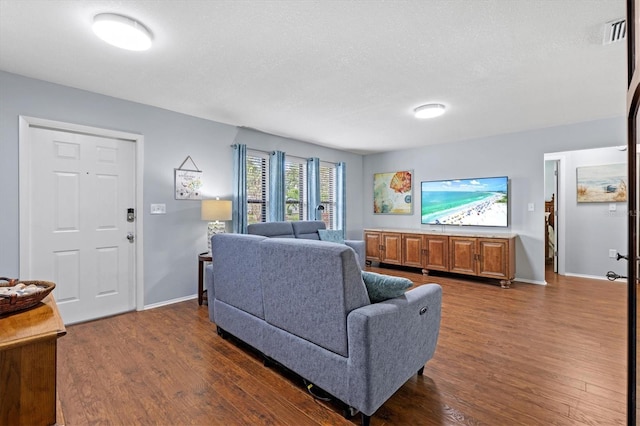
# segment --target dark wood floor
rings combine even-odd
[[[626,284],[549,275],[549,286],[515,283],[511,289],[475,281],[372,268],[371,270],[406,276],[418,284],[435,281],[444,287],[441,335],[434,358],[427,363],[423,377],[413,376],[372,418],[371,425],[625,425],[626,353]],[[338,406],[314,401],[298,379],[279,370],[265,367],[253,352],[216,335],[215,326],[208,319],[206,308],[191,301],[72,326],[68,326],[68,335],[59,340],[58,365],[58,390],[67,425],[105,424],[288,425],[357,425],[359,417],[345,421]]]

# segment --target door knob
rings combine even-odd
[[[126,238],[128,239],[130,243],[133,243],[135,239],[134,234],[130,232],[128,233]]]

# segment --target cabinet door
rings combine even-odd
[[[423,264],[423,236],[418,234],[402,234],[402,265],[408,266],[422,268]]]
[[[424,264],[424,269],[429,270],[437,270],[448,271],[449,267],[448,258],[448,242],[449,238],[445,236],[436,236],[426,235],[424,239],[425,250],[426,254]]]
[[[382,233],[382,250],[380,254],[381,262],[391,264],[402,264],[401,235],[400,233]]]
[[[365,243],[366,251],[366,261],[381,261],[381,255],[380,257],[382,243],[381,238],[381,232],[375,232],[365,231],[364,234]]]
[[[491,278],[502,279],[510,279],[508,266],[509,250],[508,240],[494,239],[488,239],[478,238],[478,275]]]
[[[458,237],[449,237],[449,271],[455,273],[476,275],[476,238]]]

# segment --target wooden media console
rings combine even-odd
[[[515,234],[497,234],[443,233],[428,231],[373,229],[364,229],[364,236],[366,247],[366,261],[368,265],[373,261],[389,264],[420,268],[426,276],[433,270],[495,279],[499,281],[502,288],[509,288],[515,277]]]

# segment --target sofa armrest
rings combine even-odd
[[[347,318],[349,358],[348,363],[349,388],[350,400],[345,402],[367,415],[371,415],[434,355],[440,326],[442,295],[442,288],[436,284],[425,284],[406,292],[403,296],[385,301],[361,307],[350,312]]]
[[[366,253],[365,242],[362,240],[345,240],[345,244],[350,247],[355,251],[358,256],[358,262],[360,265],[361,269],[365,269],[366,261]]]

